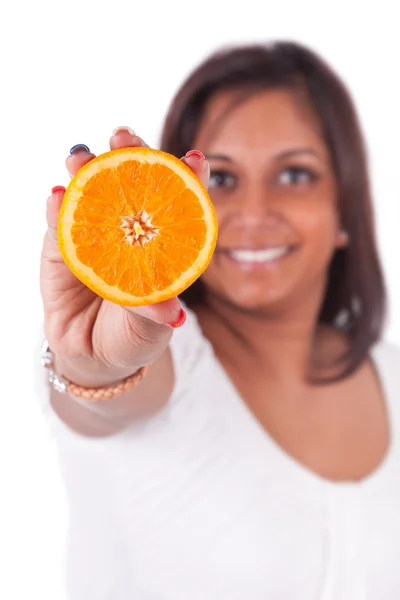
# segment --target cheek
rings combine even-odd
[[[334,201],[322,201],[317,198],[297,207],[293,212],[290,219],[293,227],[298,231],[304,245],[315,247],[317,246],[329,248],[333,250],[335,246],[339,227],[339,220],[336,207]]]
[[[204,282],[210,287],[219,289],[224,287],[227,275],[229,279],[229,270],[223,268],[224,262],[221,263],[221,256],[215,253],[212,258],[206,270],[201,277]]]
[[[218,222],[219,222],[220,229],[224,230],[224,225],[229,216],[233,212],[235,212],[234,205],[233,201],[228,202],[228,201],[224,202],[220,200],[220,201],[215,200],[211,194],[211,197],[216,214]]]

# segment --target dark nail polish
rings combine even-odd
[[[89,147],[84,144],[75,144],[70,150],[70,156],[71,156],[75,153],[82,151],[86,151],[84,152],[90,153],[90,151]]]

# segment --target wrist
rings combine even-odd
[[[78,358],[73,358],[57,355],[55,355],[54,364],[56,372],[61,376],[79,386],[90,388],[97,388],[110,386],[129,377],[139,370],[142,365],[135,365],[124,367],[109,367],[92,359]]]
[[[114,377],[118,374],[122,374],[126,369],[110,369],[110,372],[103,370],[91,360],[83,360],[89,364],[84,370],[84,375],[82,380],[82,371],[81,367],[82,361],[78,361],[79,367],[77,369],[77,361],[58,357],[58,366],[62,368],[62,373],[58,371],[56,364],[56,358],[48,344],[47,340],[44,340],[42,349],[41,360],[42,366],[47,370],[49,383],[58,393],[63,393],[93,401],[108,400],[125,393],[137,385],[147,373],[148,367],[144,366],[137,369],[121,379],[115,381]],[[72,375],[74,380],[70,379]],[[112,382],[108,380],[112,378]]]

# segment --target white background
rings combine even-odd
[[[28,598],[61,600],[64,543],[67,524],[66,504],[58,471],[56,451],[33,392],[34,346],[41,319],[38,274],[39,255],[44,226],[45,200],[52,186],[69,182],[64,167],[64,158],[72,144],[84,141],[96,153],[106,150],[111,130],[118,125],[130,125],[151,145],[157,146],[160,128],[169,100],[189,70],[212,50],[226,44],[286,38],[301,41],[315,49],[332,64],[347,83],[357,103],[369,148],[381,254],[388,282],[391,309],[386,336],[400,344],[400,241],[399,237],[400,207],[399,173],[400,108],[399,66],[400,46],[394,0],[367,3],[359,1],[263,0],[233,3],[216,0],[142,0],[94,2],[28,0],[3,3],[0,16],[0,155],[1,163],[0,212],[0,302],[1,306],[0,361],[1,389],[0,440],[0,597],[9,600]]]

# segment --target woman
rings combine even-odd
[[[345,87],[316,55],[295,43],[232,49],[212,56],[191,75],[177,95],[168,114],[162,140],[163,149],[181,157],[208,186],[219,217],[219,239],[212,262],[202,278],[180,298],[152,307],[125,309],[101,300],[74,278],[63,263],[57,248],[56,225],[64,188],[56,187],[48,200],[48,226],[43,249],[41,277],[46,337],[55,357],[55,371],[82,388],[112,389],[112,398],[99,403],[45,389],[53,409],[53,425],[71,505],[71,528],[67,562],[70,599],[293,599],[398,599],[400,595],[400,546],[399,351],[381,340],[385,293],[375,242],[366,163],[358,121]],[[86,146],[74,146],[66,164],[71,175],[93,157]],[[111,149],[145,143],[127,128],[118,128],[110,141]],[[116,385],[144,367],[149,365],[148,374],[122,395],[116,395]]]

